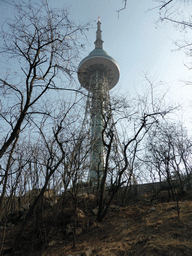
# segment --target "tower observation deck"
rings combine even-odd
[[[102,133],[104,126],[104,119],[105,111],[110,102],[109,95],[109,90],[113,88],[117,83],[119,79],[120,73],[119,67],[116,61],[103,50],[103,42],[101,38],[101,23],[99,18],[97,25],[95,48],[90,54],[81,61],[78,68],[78,79],[81,85],[88,90],[91,101],[91,111],[90,109],[91,117],[91,153],[90,160],[89,181],[93,184],[95,184],[101,179],[103,171],[105,159],[104,148],[102,137]]]

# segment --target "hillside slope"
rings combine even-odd
[[[180,202],[180,217],[178,217],[176,202],[162,203],[157,203],[151,206],[145,206],[142,202],[124,207],[111,207],[111,210],[103,222],[99,223],[95,222],[95,217],[90,208],[95,207],[94,202],[83,207],[83,204],[79,204],[77,212],[76,246],[73,250],[73,227],[74,217],[73,206],[65,207],[63,211],[58,204],[44,212],[41,222],[42,226],[41,232],[37,234],[34,228],[34,221],[29,222],[24,232],[20,245],[15,255],[58,256],[96,255],[100,256],[145,256],[164,256],[162,255],[171,256],[192,255],[192,200],[189,198]],[[16,235],[22,223],[22,220],[15,226],[8,226],[6,229],[6,235],[3,248],[4,255],[9,255],[9,250],[12,246]],[[3,228],[1,228],[0,242],[3,238]]]

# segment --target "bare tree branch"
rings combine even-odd
[[[174,0],[170,0],[167,2],[159,8],[160,10],[167,6],[167,5],[173,1]]]

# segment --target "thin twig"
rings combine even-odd
[[[119,12],[125,9],[126,9],[127,1],[128,0],[124,0],[124,7],[119,10],[117,10],[118,14],[118,20],[119,18]]]

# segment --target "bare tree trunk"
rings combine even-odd
[[[11,152],[10,152],[7,164],[4,176],[3,189],[2,193],[0,197],[0,222],[2,218],[2,213],[4,201],[5,193],[6,193],[6,189],[8,178],[9,171],[11,164],[12,156],[16,145],[18,140],[18,137],[17,137],[14,142],[11,149]]]
[[[76,246],[76,232],[77,218],[77,195],[75,195],[74,202],[75,203],[74,210],[74,225],[73,240],[73,248],[77,247]]]

